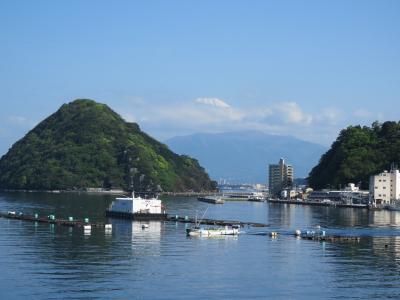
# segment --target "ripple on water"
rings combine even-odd
[[[297,206],[286,206],[235,202],[209,208],[207,213],[214,217],[247,220],[272,224],[270,229],[245,229],[250,233],[275,230],[289,234],[296,228],[311,228],[318,224],[327,228],[327,232],[342,234],[355,234],[364,236],[359,243],[321,243],[296,239],[288,235],[281,235],[276,239],[263,235],[244,234],[240,236],[213,239],[185,237],[185,224],[169,222],[163,223],[157,222],[149,223],[149,229],[143,230],[139,223],[114,220],[112,235],[94,228],[89,235],[84,235],[82,230],[11,220],[0,219],[0,264],[2,268],[0,275],[0,295],[2,299],[15,298],[82,299],[134,298],[141,299],[200,299],[204,298],[235,299],[253,299],[366,298],[399,298],[400,276],[400,230],[397,226],[398,215],[368,211]],[[95,210],[90,218],[101,219],[102,209],[107,206],[111,198],[70,195],[66,198],[37,195],[1,194],[0,210],[34,210],[43,215],[55,209],[59,215],[85,216],[79,209]],[[178,215],[193,214],[195,210],[203,211],[207,205],[192,199],[185,202],[170,198],[167,207]]]

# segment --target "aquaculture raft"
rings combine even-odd
[[[83,227],[89,225],[93,227],[104,227],[108,224],[101,222],[87,222],[80,220],[76,220],[58,219],[53,216],[55,218],[50,218],[50,216],[44,217],[40,217],[36,215],[27,215],[20,213],[12,213],[14,214],[0,212],[0,217],[10,219],[29,221],[36,222],[59,225],[63,226],[78,227]],[[268,227],[268,224],[252,222],[247,222],[231,220],[226,220],[202,219],[200,224],[210,225],[227,226],[238,225],[236,226]],[[169,221],[187,223],[196,223],[196,220],[187,216],[183,217],[177,216],[170,216],[168,215],[162,220]]]
[[[77,220],[57,219],[52,215],[45,217],[41,217],[34,215],[27,215],[20,213],[1,213],[0,211],[0,217],[10,219],[29,221],[42,223],[53,224],[62,226],[77,227],[84,227],[89,225],[92,227],[106,227],[106,224],[101,222],[88,222],[88,220]]]
[[[245,226],[260,227],[266,227],[270,226],[268,224],[253,222],[249,222],[230,220],[226,220],[206,219],[202,219],[201,221],[197,220],[197,223],[208,225],[229,226],[230,226],[234,225],[243,227]],[[167,220],[170,221],[186,223],[196,223],[196,219],[187,217],[187,216],[183,217],[177,216],[167,216]]]

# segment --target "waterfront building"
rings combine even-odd
[[[371,176],[369,185],[371,201],[377,205],[386,205],[395,204],[396,200],[400,200],[400,171],[396,168],[392,167],[390,172],[386,171],[386,170],[379,174]]]
[[[288,189],[283,189],[280,194],[280,197],[283,199],[291,199],[295,198],[299,195],[299,191],[296,189],[286,188]]]
[[[281,158],[278,164],[269,164],[269,190],[271,196],[279,196],[282,190],[293,186],[294,172],[293,166],[285,164],[284,158]]]
[[[349,183],[348,186],[341,190],[328,190],[314,191],[310,192],[307,198],[307,201],[314,202],[332,203],[345,204],[368,204],[369,198],[369,191],[358,190],[360,189],[352,183]]]

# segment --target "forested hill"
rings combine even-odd
[[[357,183],[361,183],[362,188],[368,188],[370,175],[379,173],[385,169],[389,169],[392,163],[400,163],[400,122],[389,121],[382,124],[374,122],[371,127],[351,126],[341,131],[337,139],[332,145],[330,149],[322,156],[318,165],[313,168],[309,175],[309,185],[317,189],[342,186],[350,182]]]
[[[134,190],[183,191],[192,190],[197,191],[214,189],[215,185],[197,161],[187,156],[178,155],[169,150],[167,146],[157,141],[141,131],[137,123],[128,123],[106,105],[91,100],[79,99],[67,104],[62,105],[60,109],[39,124],[14,145],[0,160],[0,188],[17,189],[36,189],[40,190],[59,189],[79,189],[88,187],[119,188],[128,189],[133,182]]]

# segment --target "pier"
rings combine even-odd
[[[366,204],[354,204],[334,203],[329,203],[310,201],[289,200],[281,199],[267,199],[267,202],[273,203],[288,204],[304,205],[315,206],[337,207],[348,208],[355,208],[368,209],[368,205]]]

